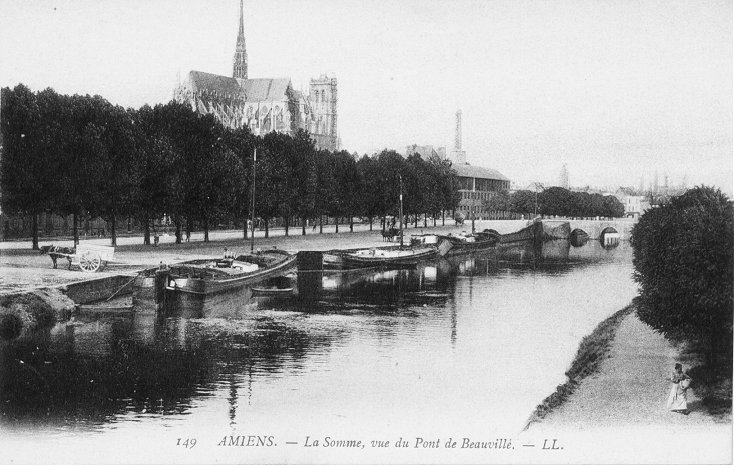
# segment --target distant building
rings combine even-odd
[[[455,140],[454,145],[454,150],[450,154],[450,159],[454,164],[459,165],[466,164],[466,152],[462,148],[462,111],[458,110],[456,113]]]
[[[562,166],[559,178],[559,185],[560,187],[565,189],[569,189],[569,175],[567,165],[565,162]]]
[[[649,209],[651,206],[646,196],[640,194],[633,189],[627,188],[620,188],[614,195],[624,206],[625,210],[624,215],[629,218],[638,218]]]
[[[470,217],[472,213],[478,218],[485,216],[488,212],[484,209],[483,204],[485,200],[489,200],[496,193],[510,189],[510,180],[496,170],[470,165],[466,163],[461,164],[455,163],[451,166],[457,173],[459,179],[461,199],[457,211],[462,213],[466,217]]]
[[[436,156],[442,160],[446,159],[446,151],[445,147],[439,147],[436,149],[431,145],[418,145],[414,144],[406,147],[406,151],[405,154],[406,158],[412,155],[417,153],[425,160],[432,156]]]
[[[316,79],[311,79],[308,95],[294,89],[289,78],[265,78],[253,79],[248,76],[248,64],[243,19],[243,5],[241,0],[239,29],[233,63],[232,77],[190,70],[185,80],[174,89],[174,100],[188,104],[196,113],[213,115],[227,127],[234,128],[248,126],[254,134],[264,134],[272,131],[291,134],[300,129],[307,131],[319,149],[335,150],[339,148],[337,125],[337,79],[323,75]]]

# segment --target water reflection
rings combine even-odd
[[[130,421],[147,421],[151,414],[169,418],[216,413],[232,427],[245,422],[288,421],[291,416],[321,418],[325,415],[359,422],[403,421],[422,417],[425,403],[440,396],[448,405],[437,409],[448,424],[478,417],[482,408],[491,410],[498,420],[521,421],[561,376],[579,340],[599,321],[628,302],[636,290],[631,282],[628,247],[607,250],[594,243],[572,249],[566,241],[552,241],[539,250],[531,247],[498,248],[479,255],[452,257],[422,264],[413,270],[356,270],[315,275],[321,284],[307,299],[297,297],[253,297],[249,288],[195,305],[173,305],[163,317],[139,313],[128,317],[88,316],[27,338],[0,344],[0,424],[6,428],[33,426],[64,431],[81,427],[105,430],[107,425]],[[598,298],[592,307],[575,308],[611,284],[617,291]],[[537,378],[526,388],[527,374],[547,370],[549,379]],[[480,368],[489,363],[493,366],[491,378]],[[480,405],[465,405],[468,397]]]

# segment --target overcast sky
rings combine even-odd
[[[245,25],[250,77],[291,77],[294,87],[308,89],[308,80],[325,72],[339,79],[339,130],[345,150],[362,154],[389,147],[403,152],[408,143],[452,147],[455,111],[463,110],[463,143],[469,163],[496,169],[521,186],[533,181],[557,183],[563,162],[568,164],[571,185],[639,185],[642,176],[648,184],[657,170],[660,184],[667,172],[671,184],[713,184],[732,195],[732,4],[728,1],[443,1],[245,0]],[[230,76],[239,20],[239,0],[30,0],[0,0],[0,86],[15,86],[19,81],[38,91],[49,86],[63,93],[99,94],[116,104],[135,107],[169,101],[178,78],[192,69]]]

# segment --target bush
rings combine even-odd
[[[732,204],[720,190],[709,187],[696,187],[661,207],[650,210],[643,215],[633,229],[631,241],[633,248],[634,279],[642,286],[640,292],[642,303],[638,313],[642,320],[671,339],[687,341],[706,351],[708,363],[715,363],[724,352],[731,358],[732,314],[732,253],[734,246]]]

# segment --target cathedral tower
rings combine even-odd
[[[236,44],[236,49],[233,62],[233,77],[239,80],[248,78],[248,67],[246,47],[244,32],[243,17],[243,0],[240,0],[240,14],[239,31]]]

